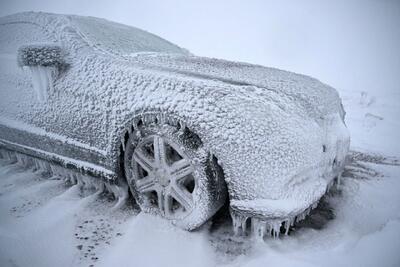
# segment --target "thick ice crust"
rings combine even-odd
[[[238,200],[232,200],[231,205],[230,212],[232,220],[233,228],[235,235],[245,235],[248,231],[248,222],[250,222],[250,234],[257,238],[262,239],[271,236],[275,238],[279,236],[283,229],[285,235],[288,235],[290,229],[294,224],[303,220],[309,215],[311,211],[317,207],[320,199],[317,199],[314,203],[310,204],[306,202],[302,203],[296,203],[289,199],[277,200],[255,199],[257,200],[246,200],[242,201]],[[335,179],[331,180],[331,181],[326,188],[325,193],[327,193],[335,183],[339,186],[340,184],[341,174]]]
[[[18,62],[20,66],[39,66],[48,67],[52,66],[59,67],[65,64],[62,53],[62,49],[58,45],[52,44],[46,44],[38,44],[24,45],[18,48]]]
[[[106,25],[112,29],[116,24],[100,19],[38,13],[23,13],[0,19],[0,40],[2,53],[11,53],[12,49],[28,39],[33,42],[55,42],[63,45],[70,66],[54,83],[54,92],[49,94],[46,105],[35,99],[29,74],[11,66],[12,57],[6,57],[0,64],[1,83],[3,88],[0,92],[0,115],[4,118],[42,128],[46,131],[86,145],[89,151],[100,150],[105,152],[106,158],[94,163],[117,173],[121,141],[128,130],[138,122],[132,119],[138,116],[151,119],[155,117],[167,123],[180,122],[199,135],[207,150],[214,154],[223,168],[232,203],[240,203],[239,207],[256,209],[254,203],[291,203],[289,207],[278,212],[290,214],[314,203],[320,198],[333,178],[340,174],[349,147],[349,135],[343,121],[344,115],[339,96],[334,89],[310,77],[280,70],[247,64],[192,56],[185,51],[167,42],[158,41],[157,46],[149,48],[146,54],[143,47],[127,51],[128,44],[119,46],[117,38],[111,50],[107,32],[98,33],[95,29]],[[266,205],[261,207],[264,215],[273,217],[278,209],[273,205]],[[143,43],[154,40],[139,30],[142,35],[134,35]],[[0,137],[13,141],[16,137],[4,129]],[[41,40],[37,40],[39,35],[29,36],[29,31],[37,30],[37,26],[42,29]],[[29,139],[24,139],[25,145],[41,148],[43,144],[29,143]],[[123,26],[134,34],[138,29]],[[18,22],[23,22],[24,27],[18,26]],[[19,34],[28,35],[24,40]]]
[[[129,196],[127,184],[121,183],[119,185],[111,183],[110,181],[104,181],[92,176],[83,174],[74,170],[66,168],[60,165],[51,163],[48,161],[26,155],[5,149],[0,148],[0,158],[8,161],[12,164],[17,164],[25,168],[31,168],[35,172],[40,173],[45,177],[49,177],[49,179],[57,179],[62,180],[69,185],[76,185],[83,190],[92,190],[96,192],[96,194],[107,193],[111,195],[116,201],[113,209],[117,209],[125,204]]]

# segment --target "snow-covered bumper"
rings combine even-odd
[[[272,133],[265,138],[270,140],[275,138],[276,142],[280,146],[267,149],[269,153],[264,153],[265,164],[256,169],[258,176],[244,178],[235,176],[229,181],[231,192],[230,208],[236,232],[245,231],[247,219],[251,219],[252,228],[255,233],[261,236],[268,232],[278,235],[282,226],[288,231],[290,226],[296,222],[302,220],[317,206],[319,201],[331,187],[335,181],[340,179],[344,166],[350,140],[348,132],[339,113],[333,113],[323,118],[317,123],[306,120],[302,123],[309,129],[309,135],[305,130],[301,135],[302,127],[290,127],[290,133],[276,135]],[[270,156],[276,154],[282,156]]]

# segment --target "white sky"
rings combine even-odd
[[[294,1],[216,1],[205,0],[201,1],[157,0],[135,1],[122,0],[102,1],[66,0],[62,1],[46,0],[0,0],[0,16],[23,11],[45,11],[59,13],[88,15],[100,17],[145,29],[190,50],[194,54],[260,64],[312,75],[322,81],[341,89],[354,90],[400,92],[400,1],[392,0],[352,0],[320,1],[314,0]]]

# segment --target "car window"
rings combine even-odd
[[[26,44],[39,43],[51,41],[43,32],[42,28],[34,24],[30,23],[6,23],[0,25],[0,53],[5,54],[16,54],[19,46]]]
[[[110,53],[126,56],[137,53],[146,52],[156,52],[171,53],[188,54],[186,50],[155,35],[139,29],[137,28],[116,23],[101,19],[90,17],[78,17],[72,16],[71,19],[72,23],[76,25],[82,36],[90,45]]]
[[[18,116],[25,113],[29,113],[32,109],[32,107],[38,101],[32,85],[31,72],[18,66],[17,61],[17,51],[20,46],[35,43],[49,42],[53,41],[43,33],[43,28],[31,23],[5,23],[0,25],[0,79],[1,83],[0,96],[0,115],[8,115],[12,117]]]

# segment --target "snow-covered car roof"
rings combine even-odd
[[[43,28],[49,35],[53,35],[54,41],[63,43],[65,45],[73,44],[76,41],[84,43],[93,48],[106,53],[123,56],[128,56],[133,54],[154,52],[184,54],[188,54],[188,51],[158,36],[135,27],[122,24],[95,17],[88,17],[72,15],[64,15],[39,12],[24,12],[0,18],[0,24],[19,23],[33,23]]]
[[[100,49],[109,53],[127,56],[138,53],[154,52],[187,54],[187,51],[170,42],[155,35],[135,27],[117,23],[94,17],[68,16],[72,24],[78,28],[83,39],[98,49]]]

